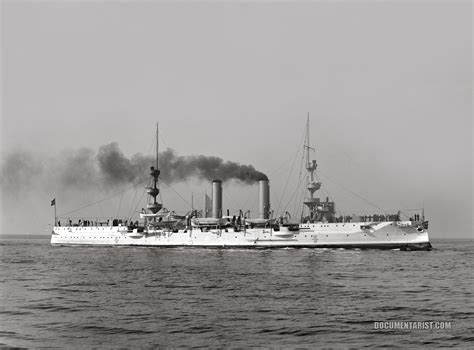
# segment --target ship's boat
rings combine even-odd
[[[142,238],[144,236],[144,232],[142,230],[141,232],[137,229],[133,229],[133,231],[132,232],[128,232],[127,235],[128,237],[133,238]]]
[[[228,222],[229,223],[227,219],[223,218],[214,218],[211,217],[207,218],[193,218],[191,221],[192,225],[196,227],[209,226],[218,226],[222,227],[227,226]]]

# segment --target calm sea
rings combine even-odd
[[[402,348],[417,346],[432,347],[456,346],[466,348],[474,345],[474,301],[473,297],[474,241],[433,241],[434,251],[324,250],[320,249],[240,250],[136,248],[130,247],[51,247],[49,237],[31,238],[0,238],[1,260],[0,345],[21,347],[70,348],[215,347],[360,347],[364,346]],[[449,321],[453,327],[443,330],[374,330],[374,321]]]

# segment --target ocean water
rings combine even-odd
[[[215,347],[276,347],[280,348],[349,347],[380,347],[403,348],[421,346],[432,348],[454,346],[467,348],[474,345],[474,301],[473,297],[474,241],[433,241],[433,251],[292,249],[272,250],[167,249],[138,247],[55,247],[49,245],[49,237],[35,238],[2,237],[0,241],[1,264],[0,273],[0,345],[21,347],[70,348]],[[374,321],[450,321],[452,328],[443,330],[410,330],[374,329]]]

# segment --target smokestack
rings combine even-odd
[[[270,207],[270,198],[269,181],[267,180],[260,180],[259,183],[259,218],[262,219],[269,219]]]
[[[222,181],[218,179],[216,179],[212,181],[212,217],[218,219],[222,217]]]

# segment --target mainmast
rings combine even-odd
[[[160,168],[159,167],[158,165],[159,149],[159,124],[157,121],[156,132],[156,169]]]
[[[156,167],[152,166],[151,169],[150,167],[153,186],[147,187],[146,189],[148,194],[153,198],[153,202],[147,203],[147,208],[151,213],[156,214],[162,208],[162,204],[158,203],[156,198],[159,193],[158,184],[158,179],[160,172],[158,168],[159,145],[159,141],[158,137],[159,133],[158,126],[157,122],[156,137]]]
[[[309,197],[305,198],[304,204],[309,208],[310,215],[309,218],[310,222],[312,222],[316,219],[317,215],[318,207],[320,200],[319,198],[314,198],[314,192],[318,190],[321,186],[321,183],[315,181],[314,174],[317,167],[316,160],[310,161],[310,150],[316,150],[310,146],[309,121],[309,112],[307,118],[305,146],[304,147],[306,151],[306,169],[308,172],[307,189],[309,192]]]

